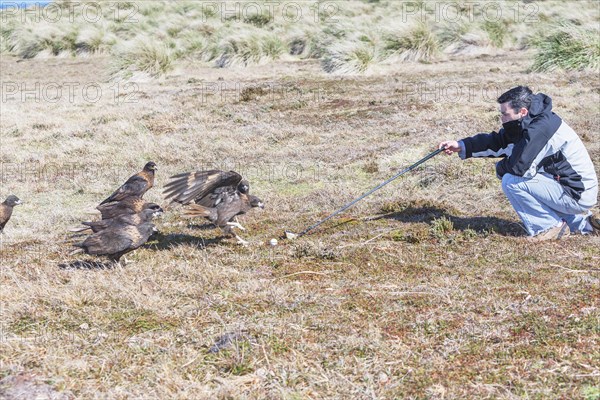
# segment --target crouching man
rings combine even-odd
[[[532,240],[537,241],[555,239],[560,239],[571,232],[586,234],[599,233],[600,221],[592,216],[590,209],[598,202],[598,181],[591,158],[578,135],[557,115],[552,111],[552,99],[543,93],[534,94],[527,86],[518,86],[502,94],[497,100],[500,105],[502,127],[499,132],[483,133],[457,141],[442,141],[438,147],[445,146],[445,154],[457,153],[463,159],[474,157],[503,157],[496,165],[497,176],[501,179],[504,193],[519,216]]]

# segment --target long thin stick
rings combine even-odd
[[[308,232],[325,222],[354,205],[354,204],[393,181],[407,172],[408,172],[435,156],[441,152],[446,149],[443,147],[436,150],[412,165],[406,168],[387,180],[383,182],[374,188],[365,193],[358,198],[352,201],[330,215],[324,219],[310,226],[298,234],[297,233],[297,237],[303,236]]]

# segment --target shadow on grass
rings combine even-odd
[[[149,241],[139,247],[142,249],[147,249],[151,251],[159,251],[172,249],[174,247],[184,245],[195,247],[199,249],[204,249],[211,246],[218,245],[226,237],[219,237],[211,239],[204,239],[199,237],[186,234],[177,233],[165,234],[158,232],[150,237]],[[72,262],[59,264],[58,267],[62,269],[97,270],[113,269],[120,265],[112,261],[104,262],[89,259],[87,260],[77,260]],[[123,258],[121,258],[121,266],[127,265]]]
[[[188,228],[191,229],[195,230],[208,231],[212,230],[217,229],[215,225],[211,223],[207,223],[203,224],[188,224]]]
[[[72,262],[59,264],[58,267],[61,269],[68,269],[91,270],[104,270],[113,269],[118,266],[118,264],[110,261],[106,262],[102,262],[94,260],[79,260]]]
[[[521,225],[514,221],[491,216],[473,217],[460,217],[452,215],[445,209],[438,207],[415,207],[409,206],[402,210],[368,218],[368,220],[390,219],[402,222],[411,223],[430,223],[436,219],[445,218],[452,222],[454,229],[463,231],[467,229],[470,229],[478,233],[486,233],[493,232],[505,236],[524,236],[525,232]]]
[[[218,237],[209,239],[205,239],[200,237],[181,233],[173,233],[165,234],[158,232],[151,237],[151,240],[141,247],[152,250],[168,250],[178,246],[185,245],[195,247],[198,249],[204,249],[211,246],[217,245],[226,238],[224,237]],[[208,228],[201,228],[205,230]]]

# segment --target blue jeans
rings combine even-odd
[[[591,232],[586,219],[591,214],[590,208],[579,205],[575,199],[568,195],[557,181],[542,174],[538,174],[534,177],[529,179],[509,174],[505,174],[502,179],[502,187],[505,194],[522,221],[529,235],[533,236],[559,225],[564,219],[572,232],[587,233]]]

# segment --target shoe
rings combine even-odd
[[[535,242],[540,242],[550,240],[560,240],[565,237],[569,235],[570,231],[567,223],[563,220],[562,224],[555,227],[549,229],[534,236],[528,237],[528,241]]]
[[[600,235],[600,219],[596,218],[592,215],[590,215],[587,219],[588,224],[593,228],[593,231],[589,233],[591,234],[594,235]]]

